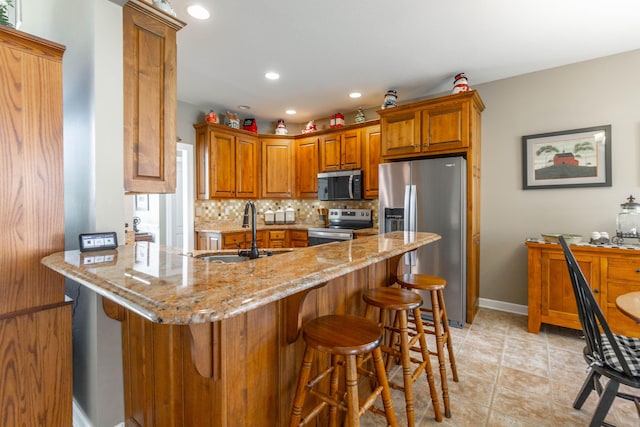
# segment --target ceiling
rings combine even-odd
[[[263,121],[274,121],[281,117],[296,124],[327,117],[336,112],[349,113],[359,108],[380,107],[387,89],[397,89],[399,103],[451,91],[454,74],[465,72],[471,86],[513,76],[640,48],[640,3],[634,0],[539,0],[535,1],[483,0],[434,1],[430,0],[272,0],[169,0],[178,17],[188,24],[178,34],[178,99],[198,106],[205,110],[221,108]],[[197,21],[186,14],[186,7],[194,2],[205,6],[213,13],[208,21]],[[263,75],[273,69],[282,75],[278,81],[268,81]],[[362,92],[362,97],[355,101],[347,96],[352,91]],[[286,109],[296,109],[296,116],[285,116]],[[238,110],[238,105],[251,106],[249,111]]]

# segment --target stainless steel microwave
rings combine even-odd
[[[362,170],[345,170],[341,171],[327,172],[318,174],[318,199],[323,201],[340,200],[362,200]]]

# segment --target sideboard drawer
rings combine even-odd
[[[609,257],[608,262],[608,269],[607,278],[612,279],[627,280],[640,281],[640,261],[637,257],[631,258],[617,258]]]

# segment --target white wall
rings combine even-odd
[[[591,231],[607,231],[611,234],[615,233],[615,220],[621,204],[630,193],[640,198],[640,148],[640,103],[637,96],[640,91],[640,81],[634,76],[640,68],[640,50],[632,52],[529,74],[476,86],[486,106],[482,119],[481,239],[480,296],[488,299],[527,305],[527,253],[523,242],[527,236],[539,237],[541,233],[576,233],[588,240]],[[521,136],[525,135],[595,126],[612,124],[612,187],[569,189],[550,189],[522,190],[521,153]]]

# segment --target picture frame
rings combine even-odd
[[[135,197],[135,210],[138,211],[148,211],[149,209],[149,198],[147,194],[137,194]]]
[[[522,177],[524,190],[556,188],[599,187],[612,187],[611,146],[612,142],[611,131],[611,124],[592,127],[522,136]]]

